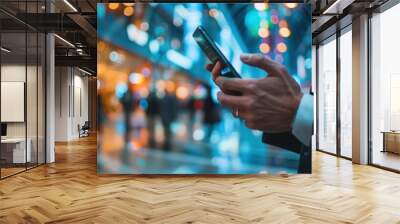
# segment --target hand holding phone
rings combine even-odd
[[[215,65],[218,61],[221,63],[222,67],[221,73],[220,75],[225,77],[232,78],[241,78],[241,76],[240,76],[232,65],[222,53],[210,36],[205,30],[202,26],[198,26],[194,32],[193,37],[197,43],[206,55],[213,65]],[[228,94],[237,95],[241,95],[241,93],[236,91],[228,93]]]

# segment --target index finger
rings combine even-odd
[[[229,78],[223,77],[218,77],[215,81],[222,91],[226,92],[231,91],[238,91],[242,93],[250,93],[253,91],[254,87],[254,80],[252,79]]]
[[[244,96],[239,96],[229,95],[222,92],[218,92],[217,96],[218,100],[221,104],[230,108],[235,108],[246,109],[246,106],[248,102],[248,99]]]
[[[211,72],[212,72],[213,78],[214,82],[220,74],[222,70],[222,65],[218,60],[217,62],[214,66]]]

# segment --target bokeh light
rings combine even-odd
[[[271,22],[274,24],[278,24],[279,23],[279,19],[277,15],[272,15],[271,18]]]
[[[125,16],[129,16],[128,17],[133,15],[134,13],[134,8],[130,6],[129,6],[125,8],[123,13],[124,13]]]
[[[143,83],[144,79],[144,78],[143,74],[139,73],[132,73],[129,75],[129,79],[130,83],[139,85]]]
[[[269,36],[269,32],[268,28],[265,28],[261,27],[258,32],[259,36],[262,38],[267,38]]]
[[[298,3],[285,3],[285,6],[288,8],[292,9],[297,7]]]
[[[262,53],[266,54],[270,52],[270,45],[267,43],[261,43],[259,47],[259,48]]]
[[[286,27],[282,27],[279,29],[279,33],[282,37],[286,37],[285,38],[290,36],[291,35],[291,31]]]
[[[213,8],[209,10],[209,15],[212,17],[216,18],[218,16],[219,12],[217,9]]]
[[[263,11],[267,9],[268,7],[268,3],[254,3],[255,10],[256,9],[259,11]]]
[[[283,53],[287,51],[287,47],[285,43],[281,42],[277,44],[276,48],[278,52]]]
[[[120,4],[118,3],[110,3],[108,4],[109,8],[109,9],[114,10],[118,9]]]

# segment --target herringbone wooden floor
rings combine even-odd
[[[57,144],[56,164],[43,166],[4,180],[0,182],[0,223],[158,223],[309,223],[400,223],[400,175],[367,166],[352,165],[351,162],[318,152],[313,155],[313,175],[298,175],[287,177],[253,176],[100,176],[96,175],[96,142],[94,137],[67,144]]]

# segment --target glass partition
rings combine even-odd
[[[400,38],[400,33],[396,28],[400,19],[400,3],[384,12],[373,16],[371,20],[372,38],[372,55],[371,92],[371,111],[370,111],[372,148],[370,156],[373,164],[395,170],[400,170],[400,99],[400,64],[398,61],[398,55],[400,51],[400,46],[398,42]]]
[[[318,49],[318,111],[318,149],[324,151],[331,153],[336,153],[336,92],[336,79],[337,75],[336,70],[336,40],[334,36],[328,41],[320,45]]]
[[[351,27],[348,27],[351,29],[341,35],[340,40],[340,151],[341,155],[348,158],[352,158],[352,36]]]
[[[1,51],[0,64],[1,68],[0,79],[1,83],[0,88],[1,92],[0,103],[1,136],[0,153],[0,178],[2,179],[9,176],[29,169],[45,162],[45,71],[44,67],[45,63],[45,35],[16,17],[21,18],[27,13],[38,13],[43,11],[44,1],[22,1],[0,1],[0,7],[10,13],[6,13],[0,10],[0,43]]]
[[[26,60],[27,56],[26,39],[26,32],[2,32],[1,37],[2,54],[1,61],[1,111],[1,117],[2,135],[1,140],[2,178],[26,170],[26,162],[30,162],[31,152],[26,140],[27,139],[26,112],[26,77],[27,71]]]

